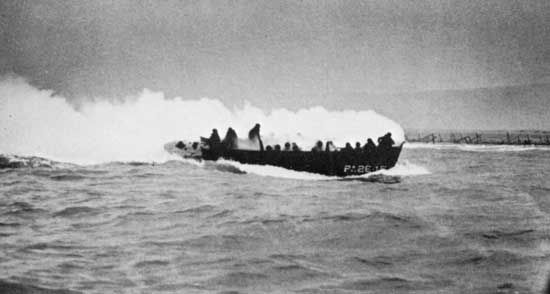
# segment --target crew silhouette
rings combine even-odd
[[[348,141],[343,148],[337,148],[332,141],[327,141],[325,145],[322,140],[317,141],[311,150],[311,152],[336,152],[340,151],[349,153],[352,152],[356,153],[358,152],[371,154],[380,151],[386,151],[392,148],[395,143],[390,132],[389,132],[377,139],[377,144],[370,138],[368,138],[366,144],[362,146],[360,142],[356,142],[354,148]],[[224,150],[232,150],[239,149],[239,142],[237,134],[233,128],[229,127],[223,140],[220,139],[217,129],[212,129],[212,133],[208,139],[202,138],[207,142],[211,149],[217,152]],[[258,143],[260,151],[274,152],[287,151],[297,152],[303,150],[294,142],[286,142],[283,146],[283,148],[278,144],[272,146],[268,145],[265,149],[260,134],[260,124],[257,123],[248,133],[248,139],[253,142]],[[180,148],[183,143],[176,146],[176,147]]]
[[[383,136],[378,138],[378,148],[384,150],[390,149],[395,143],[391,137],[391,133],[389,132]]]
[[[229,127],[224,138],[221,143],[224,148],[229,149],[238,149],[238,137],[236,133],[233,128]]]
[[[256,123],[254,127],[250,130],[248,136],[249,140],[253,141],[256,140],[258,141],[260,149],[260,151],[263,151],[264,149],[263,143],[260,136],[260,124],[258,123]]]
[[[323,151],[323,142],[319,140],[320,141],[317,141],[315,145],[312,149],[313,152],[319,152]]]

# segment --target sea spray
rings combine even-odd
[[[0,81],[0,153],[43,157],[56,160],[82,164],[89,164],[114,161],[149,161],[164,162],[168,157],[162,146],[167,142],[180,139],[196,140],[201,136],[208,136],[213,128],[218,128],[222,137],[227,127],[232,126],[241,138],[246,137],[249,129],[257,122],[262,124],[261,132],[265,144],[295,142],[303,148],[308,149],[318,140],[330,140],[341,146],[348,142],[365,142],[367,138],[376,138],[388,132],[392,132],[395,142],[403,141],[403,130],[397,123],[370,110],[364,111],[347,110],[343,111],[330,111],[319,106],[294,112],[284,109],[275,109],[267,113],[248,103],[241,107],[229,108],[218,100],[204,98],[196,100],[184,100],[180,98],[166,99],[163,93],[145,89],[139,95],[120,101],[101,100],[84,102],[76,109],[66,98],[56,95],[50,90],[39,90],[22,79],[10,77]]]

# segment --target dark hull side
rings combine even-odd
[[[332,176],[344,176],[359,175],[378,170],[392,168],[396,164],[403,145],[384,150],[378,150],[369,153],[364,151],[345,150],[334,152],[291,151],[274,151],[230,150],[220,150],[216,151],[205,149],[202,152],[202,158],[206,160],[216,160],[220,158],[231,160],[246,164],[266,165],[270,165],[298,171],[302,171]]]

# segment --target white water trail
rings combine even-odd
[[[0,154],[12,154],[30,156],[39,156],[55,160],[81,164],[93,164],[116,161],[164,162],[170,158],[163,148],[164,143],[176,140],[198,140],[199,136],[208,136],[213,128],[218,128],[220,135],[224,136],[227,127],[233,126],[240,138],[247,137],[249,129],[256,123],[260,123],[262,136],[265,144],[282,144],[288,141],[297,143],[304,149],[310,148],[316,140],[331,140],[342,147],[346,142],[365,142],[368,137],[375,139],[390,131],[395,141],[402,142],[404,135],[403,130],[397,123],[370,110],[362,111],[351,110],[339,111],[329,111],[319,106],[294,112],[284,109],[275,109],[268,113],[249,104],[241,108],[229,108],[219,101],[205,98],[197,100],[166,99],[163,93],[145,89],[141,94],[127,99],[122,102],[110,102],[105,100],[84,103],[77,111],[64,97],[54,95],[51,90],[39,90],[20,78],[9,77],[0,81]]]
[[[333,180],[344,179],[343,177],[329,176],[306,172],[301,172],[273,166],[243,164],[238,162],[221,159],[215,162],[218,164],[231,165],[244,172],[257,175],[289,179],[306,180]],[[405,177],[424,175],[430,174],[430,171],[423,167],[406,161],[402,161],[397,163],[393,168],[386,170],[381,170],[357,176],[349,176],[344,178],[349,179],[355,179],[368,178],[372,176],[381,175],[399,177]]]
[[[393,168],[386,170],[379,170],[368,174],[365,176],[380,174],[391,176],[415,176],[431,174],[429,170],[422,166],[417,165],[406,160],[401,160]]]
[[[338,179],[338,177],[334,177],[317,174],[313,173],[296,171],[274,166],[266,165],[261,165],[243,164],[238,162],[226,160],[221,159],[215,162],[218,164],[224,164],[231,165],[244,172],[251,174],[281,178],[289,179],[306,180],[331,180]]]

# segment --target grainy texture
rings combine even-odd
[[[75,166],[52,163],[53,167],[7,169],[0,172],[0,276],[20,287],[32,286],[96,293],[164,292],[169,293],[211,293],[225,291],[239,293],[354,293],[358,292],[427,293],[513,293],[539,293],[544,287],[550,253],[549,239],[550,149],[514,147],[443,148],[422,146],[422,148],[405,148],[398,168],[414,163],[429,170],[431,174],[411,176],[388,175],[393,181],[352,181],[284,179],[237,173],[225,163],[201,165],[172,161],[162,164],[116,163],[94,166]]]

